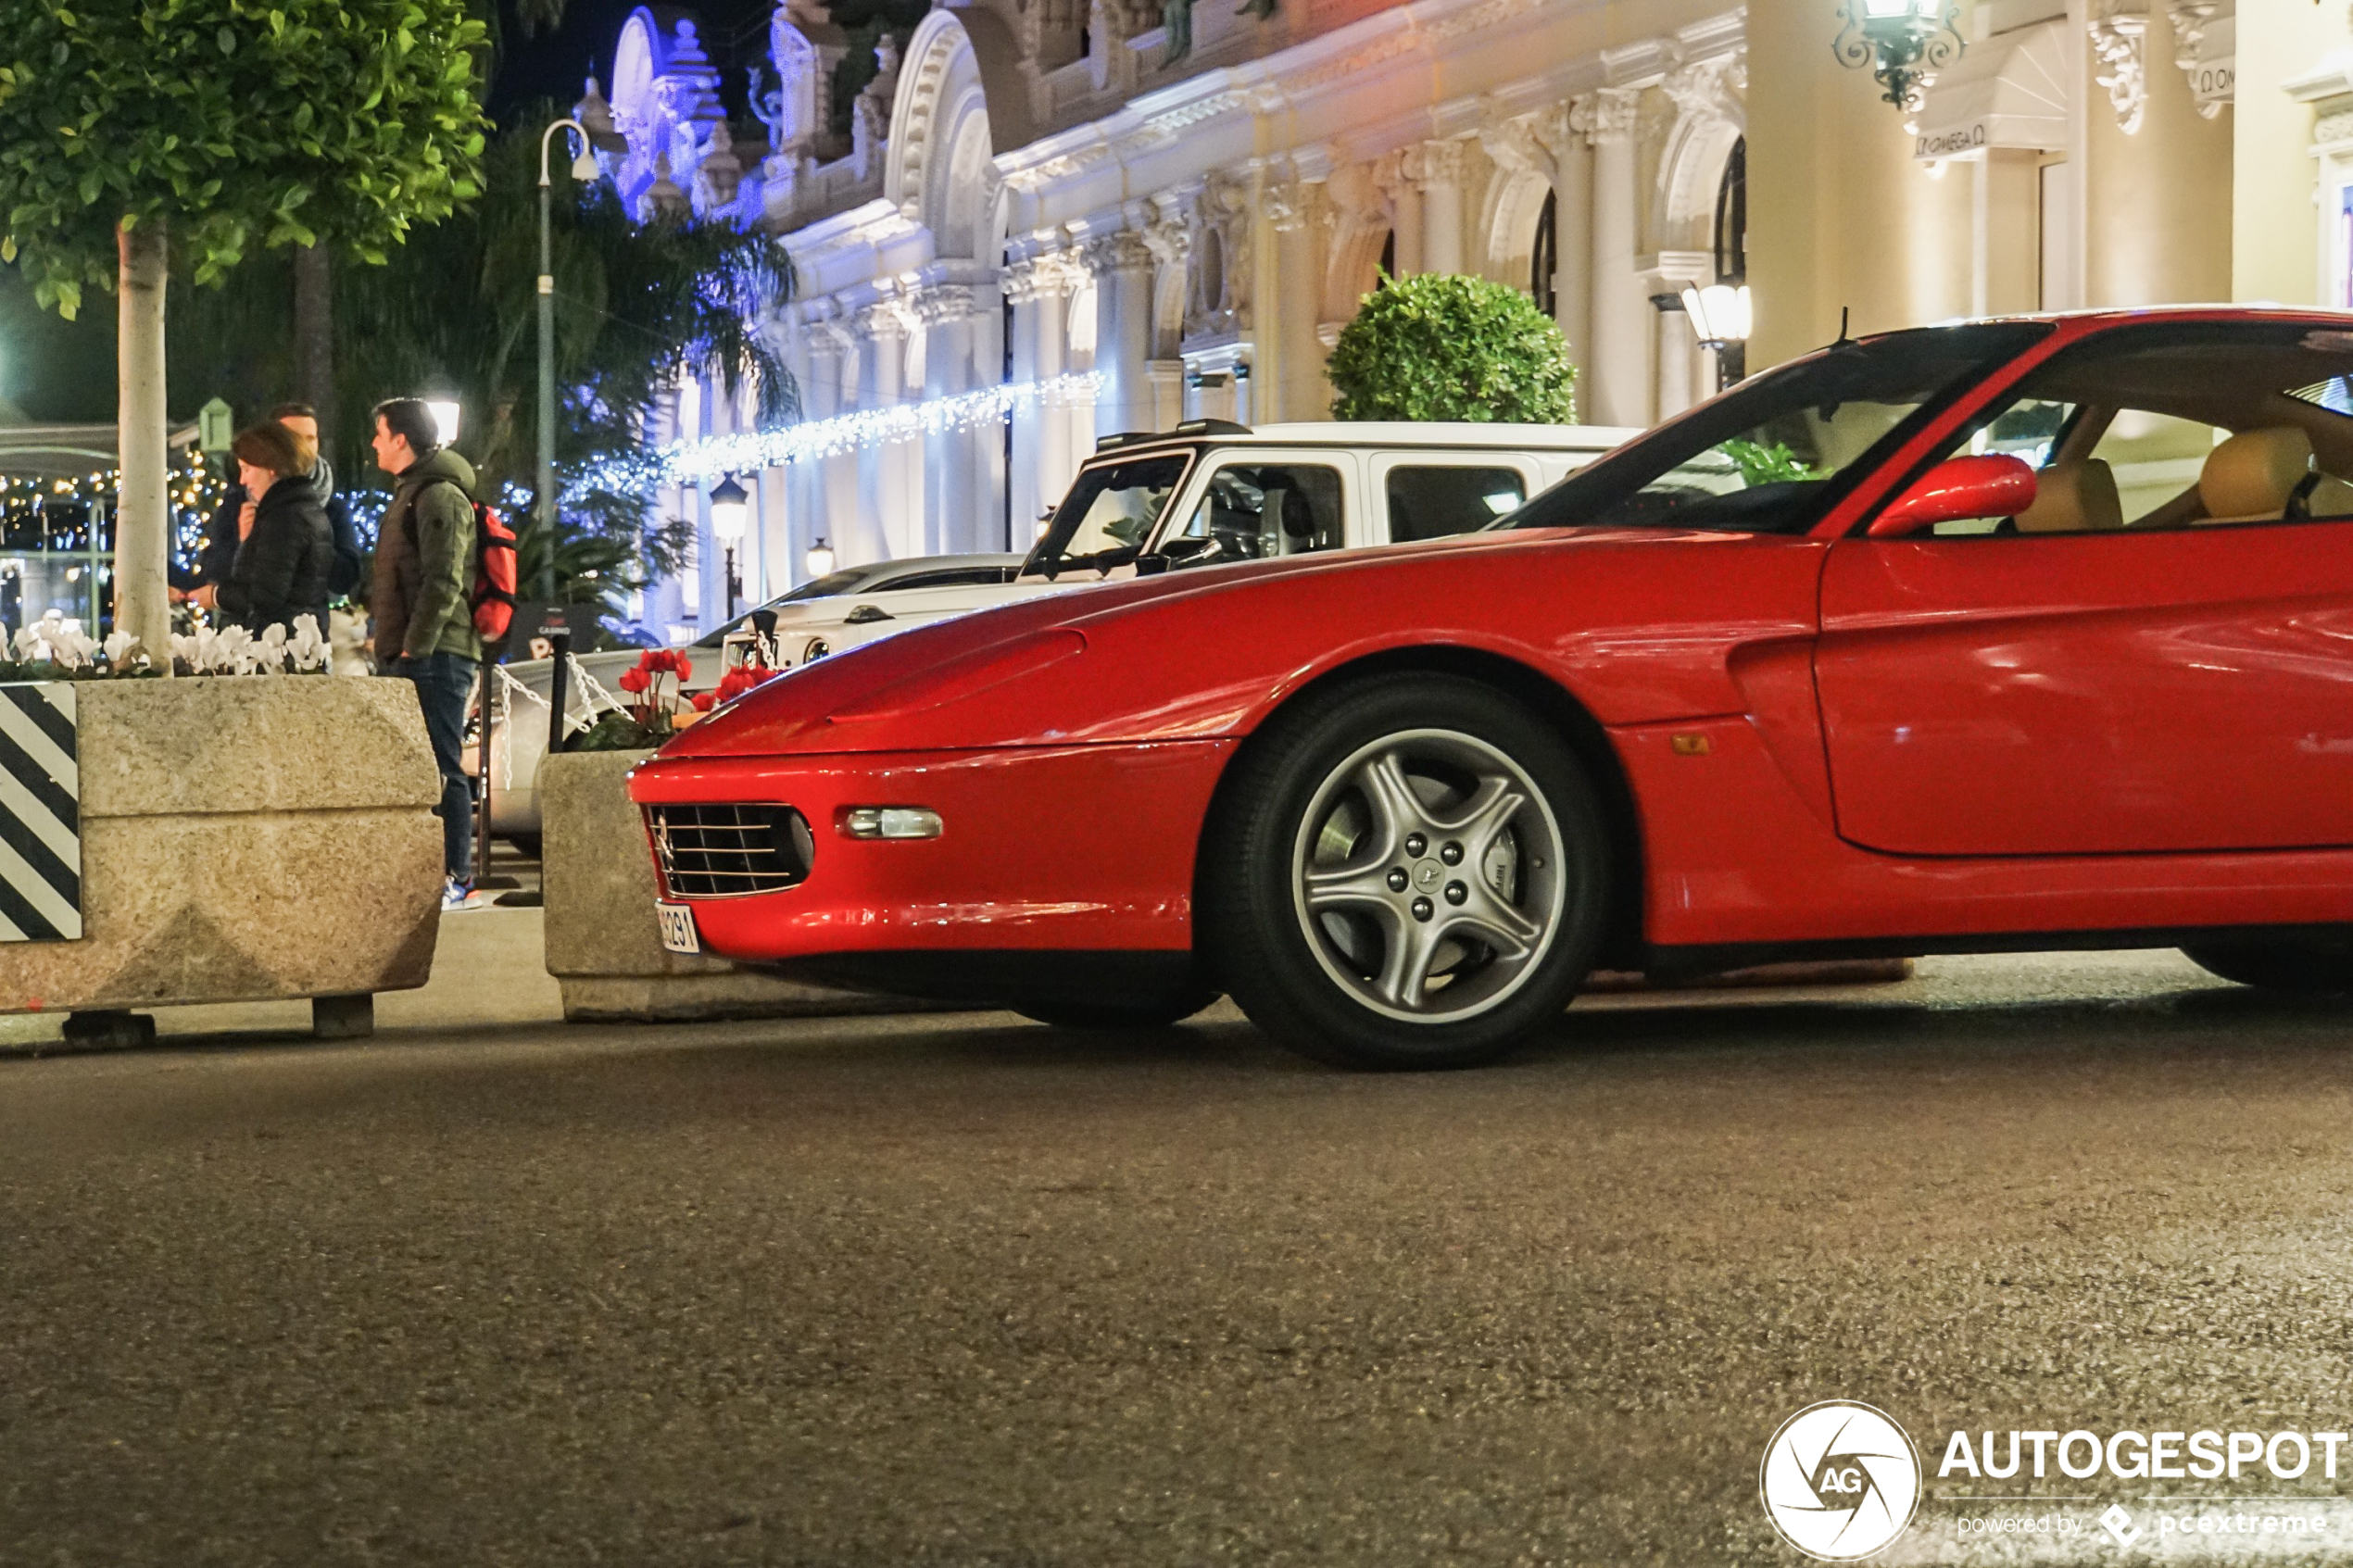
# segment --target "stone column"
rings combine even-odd
[[[1465,270],[1462,240],[1463,205],[1464,144],[1457,140],[1433,140],[1406,150],[1403,173],[1418,187],[1422,241],[1419,258],[1421,269],[1435,273],[1459,273]]]
[[[860,490],[862,456],[851,449],[821,458],[819,479],[822,500],[816,513],[816,531],[834,552],[837,567],[856,564],[875,558],[875,548],[865,533]],[[861,338],[845,323],[836,320],[823,324],[823,338],[835,368],[832,414],[847,414],[858,407],[861,395]]]
[[[1096,399],[1096,435],[1153,429],[1154,402],[1145,366],[1151,357],[1155,259],[1143,233],[1123,230],[1096,239],[1087,246],[1086,262],[1096,282],[1099,315],[1094,366],[1106,379]]]
[[[1390,214],[1394,269],[1392,276],[1402,279],[1429,270],[1425,264],[1425,226],[1422,192],[1418,179],[1409,174],[1406,153],[1392,153],[1376,161],[1372,169],[1373,182],[1384,196]]]
[[[1632,137],[1639,94],[1632,89],[1606,88],[1576,98],[1571,107],[1571,125],[1592,147],[1591,287],[1592,317],[1581,418],[1590,422],[1640,427],[1650,423],[1650,363],[1655,311],[1642,293],[1636,269],[1636,169]]]
[[[1040,494],[1038,478],[1042,464],[1046,423],[1040,404],[1034,400],[1016,406],[1012,416],[1012,451],[1007,481],[1012,549],[1026,549],[1032,539],[1032,523],[1048,501]],[[1017,385],[1032,383],[1041,378],[1040,339],[1043,282],[1035,261],[1026,260],[1010,265],[1000,273],[1000,290],[1013,307],[1012,382]]]
[[[900,558],[924,553],[921,545],[925,534],[923,441],[918,437],[882,442],[873,454],[869,530],[879,546],[878,558]],[[923,326],[911,304],[902,298],[879,301],[865,317],[876,369],[872,407],[879,411],[919,401],[923,395],[922,380],[908,376],[912,353]]]

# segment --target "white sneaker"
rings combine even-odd
[[[472,910],[490,907],[490,902],[484,895],[452,877],[445,879],[445,888],[441,907],[444,912]]]

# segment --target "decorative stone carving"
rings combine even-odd
[[[1196,200],[1192,239],[1191,296],[1185,319],[1186,337],[1233,332],[1248,324],[1251,303],[1252,191],[1248,185],[1227,176],[1213,176]]]
[[[1667,73],[1660,84],[1683,119],[1705,123],[1744,125],[1744,97],[1746,83],[1746,52],[1744,47],[1728,55],[1690,62]]]
[[[2094,79],[2106,90],[2119,127],[2126,135],[2136,133],[2144,120],[2146,95],[2145,40],[2148,19],[2145,0],[2108,0],[2101,14],[2088,22],[2091,45],[2101,68]]]
[[[770,57],[778,79],[775,88],[765,89],[762,69],[757,63],[749,70],[752,114],[769,130],[771,150],[788,155],[811,154],[827,117],[828,78],[814,43],[780,10],[771,23]]]
[[[1579,95],[1571,101],[1570,124],[1574,132],[1584,136],[1590,146],[1629,140],[1635,129],[1641,95],[1637,90],[1626,88],[1604,88]]]
[[[1050,249],[1010,263],[1000,275],[1003,296],[1017,305],[1073,294],[1088,277],[1082,257],[1076,249]]]
[[[1090,274],[1100,278],[1115,271],[1140,271],[1154,265],[1154,255],[1145,234],[1132,230],[1123,230],[1099,236],[1088,242],[1083,250],[1084,261]]]
[[[735,154],[732,134],[724,119],[712,127],[711,139],[695,175],[695,190],[698,208],[707,214],[733,207],[739,192],[743,166]]]
[[[876,42],[877,73],[859,94],[852,107],[852,157],[862,177],[873,167],[873,159],[887,140],[892,108],[900,72],[900,53],[896,40],[887,31]]]
[[[669,150],[663,149],[657,152],[654,164],[654,178],[642,195],[637,215],[640,222],[680,220],[691,213],[692,205],[686,192],[673,182]]]
[[[1295,232],[1306,227],[1316,208],[1315,188],[1303,181],[1264,186],[1260,196],[1259,210],[1277,232]]]
[[[2168,9],[2175,37],[2175,65],[2191,80],[2194,94],[2198,94],[2197,109],[2202,118],[2216,119],[2229,98],[2198,94],[2199,74],[2209,64],[2202,58],[2207,31],[2218,16],[2228,16],[2235,9],[2231,0],[2170,0]]]
[[[1432,140],[1404,149],[1403,157],[1402,173],[1426,191],[1434,186],[1457,187],[1462,183],[1465,162],[1465,143],[1458,140]]]

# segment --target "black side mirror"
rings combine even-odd
[[[1134,563],[1136,575],[1139,577],[1164,573],[1169,570],[1171,563],[1167,557],[1157,553],[1139,554]]]

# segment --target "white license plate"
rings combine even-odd
[[[656,909],[662,944],[669,950],[687,954],[700,954],[700,944],[691,908],[682,903],[657,901]]]

